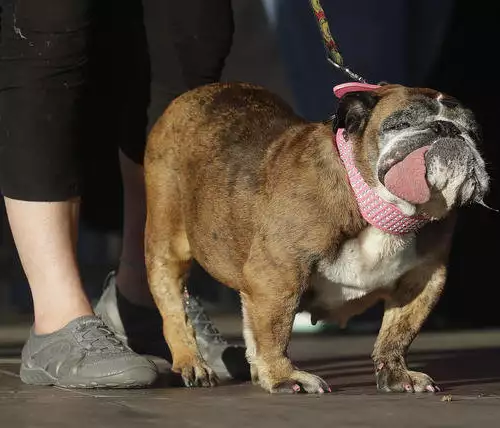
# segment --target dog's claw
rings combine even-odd
[[[282,382],[272,388],[271,392],[276,393],[299,393],[322,394],[331,392],[331,388],[324,380],[317,376],[303,371],[295,371],[290,379]]]
[[[429,392],[434,393],[440,391],[438,387],[433,380],[433,379],[424,373],[417,372],[413,371],[407,371],[412,381],[413,387],[415,392]]]
[[[271,392],[276,393],[304,393],[305,391],[300,384],[299,384],[293,380],[287,380],[275,386]]]

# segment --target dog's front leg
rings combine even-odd
[[[259,383],[266,390],[273,393],[278,392],[297,392],[320,393],[331,391],[328,384],[319,377],[297,369],[293,366],[287,354],[291,333],[294,318],[303,289],[303,285],[306,278],[306,268],[302,269],[299,263],[284,260],[282,256],[275,256],[281,252],[272,250],[264,245],[257,244],[252,247],[251,255],[244,268],[244,273],[246,284],[242,291],[242,299],[244,319],[244,333],[247,346],[247,356],[251,365],[252,379],[255,383]]]
[[[408,349],[442,292],[446,277],[446,266],[444,262],[435,262],[429,262],[411,271],[401,278],[395,290],[387,301],[382,324],[374,349],[372,356],[375,366],[376,379],[378,389],[384,391],[409,392],[434,392],[439,390],[432,379],[426,374],[408,370],[406,364],[406,356]]]

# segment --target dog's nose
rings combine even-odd
[[[430,126],[431,130],[440,136],[445,137],[455,137],[460,136],[461,132],[455,124],[449,121],[438,120],[431,123]]]

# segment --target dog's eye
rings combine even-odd
[[[402,121],[394,124],[388,127],[387,126],[387,131],[396,131],[405,129],[410,127],[412,125],[408,122],[406,122]]]

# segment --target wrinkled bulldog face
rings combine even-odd
[[[373,91],[348,93],[340,99],[334,127],[343,128],[352,144],[356,164],[366,182],[385,200],[396,205],[409,216],[420,211],[438,219],[454,207],[475,202],[481,203],[489,185],[489,179],[484,162],[477,148],[480,138],[479,127],[471,111],[463,107],[457,100],[430,89],[407,88],[399,85],[387,85]]]

